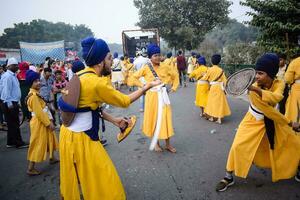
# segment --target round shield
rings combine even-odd
[[[252,68],[246,68],[236,72],[229,77],[227,81],[225,89],[226,93],[230,95],[237,96],[242,95],[253,82],[255,78],[256,71]]]
[[[67,84],[64,90],[64,93],[62,90],[62,99],[67,103],[71,105],[76,108],[77,108],[79,102],[80,92],[80,81],[78,76],[76,75],[74,75],[70,81]],[[67,127],[70,126],[74,118],[76,113],[69,112],[65,112],[61,111],[61,116],[63,124]]]
[[[136,123],[136,116],[131,116],[130,119],[131,123],[129,124],[128,125],[126,129],[122,132],[121,132],[117,135],[117,139],[118,143],[122,142],[131,132],[133,129]]]

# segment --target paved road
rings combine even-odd
[[[110,143],[106,148],[116,166],[125,188],[128,200],[174,200],[181,199],[192,200],[221,199],[245,200],[259,199],[263,200],[282,199],[300,199],[300,186],[293,179],[272,183],[269,170],[265,170],[252,167],[248,179],[236,179],[236,185],[224,193],[215,193],[215,184],[223,177],[228,152],[234,136],[235,130],[247,109],[247,102],[241,99],[229,98],[229,102],[232,110],[232,115],[226,118],[222,126],[202,119],[198,115],[198,110],[194,105],[194,86],[190,84],[188,88],[182,88],[176,93],[171,95],[171,101],[173,105],[173,119],[175,130],[175,135],[171,141],[179,153],[173,154],[167,152],[155,153],[148,150],[150,140],[143,135],[140,130],[140,119],[137,102],[128,109],[111,108],[110,110],[114,115],[134,114],[139,117],[137,125],[131,135],[122,144],[117,144],[116,139],[117,128],[107,124],[107,131],[105,135]],[[1,174],[0,183],[0,199],[40,200],[50,200],[59,199],[59,166],[50,166],[46,162],[37,166],[45,173],[37,177],[27,177],[25,173],[27,164],[26,158],[27,154],[26,150],[5,149],[6,133],[0,131],[0,170]],[[28,139],[28,125],[23,125],[22,130],[23,136]],[[215,134],[209,133],[213,129],[217,130]]]

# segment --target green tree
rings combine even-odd
[[[256,54],[250,53],[246,53],[243,48],[252,52],[253,49],[257,51],[258,46],[251,44],[256,41],[256,39],[259,33],[257,28],[250,26],[246,26],[242,23],[238,22],[234,19],[230,19],[226,24],[219,25],[211,31],[205,35],[205,39],[201,42],[199,50],[200,54],[206,56],[204,57],[210,58],[213,54],[217,52],[222,53],[224,57],[223,61],[226,63],[230,63],[251,64],[254,62],[251,62],[257,58]],[[239,57],[238,52],[244,52],[243,54],[250,56],[245,58],[241,53]]]
[[[134,0],[134,4],[139,10],[140,21],[136,24],[142,28],[158,28],[161,36],[168,43],[170,47],[185,49],[189,50],[197,48],[203,39],[205,34],[219,24],[224,23],[228,20],[229,6],[232,4],[226,0],[163,0],[165,1],[157,0]]]
[[[217,45],[217,47],[221,49],[225,46],[230,45],[237,43],[250,43],[256,40],[259,34],[258,30],[256,27],[250,26],[246,26],[243,24],[234,19],[229,19],[228,23],[220,25],[215,28],[210,32],[206,34],[205,39],[214,40],[216,41]]]
[[[289,54],[293,54],[300,50],[298,42],[300,35],[300,5],[299,0],[245,0],[240,4],[250,7],[253,11],[246,13],[250,16],[252,16],[252,20],[248,23],[259,28],[261,34],[258,40],[258,44],[264,47],[269,51],[280,52],[284,52]]]
[[[262,55],[265,51],[260,47],[252,43],[234,43],[236,44],[231,44],[225,47],[224,53],[224,57],[223,59],[224,63],[229,64],[255,64],[256,61],[258,57]]]
[[[208,64],[211,64],[210,60],[211,56],[215,53],[220,52],[220,49],[219,51],[217,41],[209,38],[206,38],[201,44],[199,49],[198,50],[198,51],[201,55],[205,57]]]
[[[0,37],[0,47],[7,48],[19,48],[19,41],[32,42],[50,42],[60,40],[65,40],[65,42],[74,42],[76,50],[78,50],[80,45],[79,44],[82,39],[88,36],[92,36],[93,32],[89,28],[84,25],[74,25],[66,24],[62,22],[54,23],[43,20],[37,19],[39,20],[34,20],[28,23],[22,23],[14,24],[14,28],[6,28],[3,33]]]

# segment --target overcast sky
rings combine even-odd
[[[111,43],[121,43],[121,31],[139,28],[134,25],[138,22],[138,11],[133,4],[133,0],[53,0],[4,0],[1,2],[0,21],[0,34],[2,34],[5,28],[12,27],[14,23],[29,22],[34,19],[44,19],[53,22],[65,22],[73,25],[78,24],[84,24],[90,28],[94,32],[96,37],[102,38]],[[232,11],[229,16],[236,19],[241,22],[246,20],[249,18],[244,13],[249,9],[239,5],[239,0],[232,0],[233,4],[230,8]]]

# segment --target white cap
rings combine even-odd
[[[9,58],[7,64],[7,66],[13,65],[17,65],[18,63],[17,58],[16,60],[13,56],[12,58]]]

